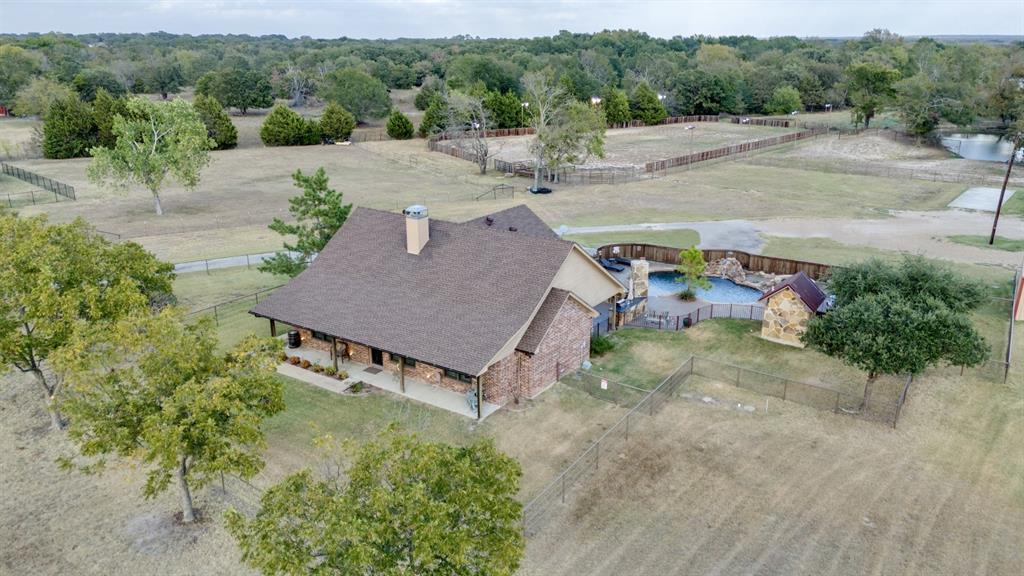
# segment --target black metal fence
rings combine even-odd
[[[0,170],[4,174],[21,180],[48,191],[54,195],[54,201],[59,202],[61,197],[70,200],[76,200],[76,196],[74,187],[51,179],[9,164],[5,162],[0,162]],[[31,201],[33,204],[37,203],[34,192],[31,197]],[[10,196],[8,194],[8,203],[12,205]]]
[[[651,313],[635,318],[623,325],[628,327],[649,328],[672,331],[679,331],[705,320],[720,318],[726,318],[762,321],[764,313],[764,306],[755,304],[726,304],[712,303],[700,307],[684,315],[674,315],[667,313]]]
[[[683,363],[655,388],[646,392],[632,408],[549,483],[529,502],[523,507],[522,522],[524,533],[529,536],[539,531],[548,520],[566,500],[567,492],[601,467],[602,453],[607,455],[622,453],[627,447],[631,430],[635,430],[645,417],[653,415],[676,391],[692,373],[693,363],[692,358]]]

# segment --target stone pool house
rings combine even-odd
[[[303,345],[329,351],[333,364],[347,360],[395,372],[405,390],[405,378],[413,378],[463,394],[473,391],[487,402],[500,405],[539,394],[566,372],[576,369],[589,357],[589,340],[596,306],[612,305],[625,294],[625,288],[573,242],[562,240],[524,204],[480,218],[460,223],[431,219],[424,206],[412,206],[400,214],[358,207],[309,268],[249,311],[268,320],[275,336],[278,322],[298,329]]]
[[[813,280],[801,271],[794,274],[763,295],[759,300],[766,302],[762,324],[761,337],[769,341],[802,348],[806,345],[799,338],[806,330],[808,321],[817,314],[824,313],[827,301],[827,295]]]

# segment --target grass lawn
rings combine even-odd
[[[1020,190],[1008,199],[1005,202],[1002,207],[1002,214],[1010,214],[1024,216],[1024,190]]]
[[[266,289],[282,285],[288,281],[287,277],[273,275],[260,272],[256,268],[238,267],[211,270],[209,273],[201,272],[178,274],[173,285],[173,289],[180,305],[192,310],[204,308]]]
[[[589,247],[597,248],[604,245],[622,243],[643,243],[680,248],[686,248],[698,244],[700,240],[699,234],[695,230],[683,229],[679,230],[619,232],[588,234],[570,234],[563,237],[568,240],[572,240]]]
[[[984,248],[1016,252],[1024,251],[1024,240],[1018,240],[1006,238],[997,235],[994,240],[994,244],[990,245],[988,236],[978,235],[955,235],[948,237],[951,241],[962,244]]]

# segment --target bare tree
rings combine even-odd
[[[305,72],[297,66],[293,64],[289,64],[285,72],[285,78],[288,84],[288,90],[292,100],[292,107],[300,107],[304,105],[307,97],[313,92],[313,85],[311,80]]]
[[[495,155],[497,151],[491,152],[487,135],[487,130],[491,126],[486,108],[482,97],[452,91],[445,95],[446,108],[446,118],[445,129],[448,139],[452,140],[460,149],[469,150],[473,153],[481,174],[486,174],[488,161]]]
[[[553,81],[548,75],[538,72],[532,72],[524,75],[522,81],[528,114],[529,125],[534,129],[534,139],[529,148],[535,159],[534,166],[534,189],[539,188],[542,170],[546,169],[545,160],[545,137],[550,131],[560,110],[564,109],[569,100],[567,93],[561,85]]]

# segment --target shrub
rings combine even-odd
[[[303,119],[300,115],[284,106],[277,105],[267,117],[260,129],[260,138],[266,146],[291,146],[316,144],[320,142],[320,127],[316,121]]]
[[[608,352],[614,348],[615,344],[609,337],[599,335],[597,336],[592,336],[590,343],[590,351],[592,356],[600,356]]]
[[[318,363],[313,363],[311,367],[311,370],[317,373],[322,373],[324,369],[325,368]]]
[[[301,359],[297,356],[291,356],[289,359],[289,363],[293,365],[298,365],[301,361]]]
[[[307,369],[310,367],[311,363],[308,359],[302,359],[300,362],[300,366],[303,368]]]
[[[280,352],[278,356],[280,361],[283,362],[288,361],[289,357],[286,352]]]
[[[324,374],[328,376],[334,376],[337,374],[337,370],[332,366],[326,366],[323,370]]]
[[[75,95],[52,102],[47,113],[43,126],[43,141],[42,146],[44,157],[51,159],[62,159],[88,156],[88,150],[95,145],[97,138],[97,131],[91,106],[83,102]]]
[[[690,302],[696,300],[696,293],[693,289],[689,287],[679,292],[679,298],[684,301]]]
[[[398,110],[394,110],[390,115],[387,124],[386,130],[389,137],[398,140],[402,140],[411,139],[414,134],[414,127],[410,119]]]
[[[320,119],[320,129],[323,137],[333,139],[337,141],[343,141],[348,139],[356,125],[356,119],[350,112],[340,105],[332,102],[326,106]]]
[[[349,376],[350,375],[346,372],[348,371],[340,370],[337,374],[337,378],[341,380],[346,380]]]
[[[224,110],[221,102],[214,97],[200,94],[194,99],[194,106],[200,117],[206,127],[208,136],[216,142],[215,149],[220,150],[234,148],[237,144],[237,130]]]
[[[365,383],[361,381],[358,381],[349,386],[348,390],[353,393],[358,393],[362,392],[365,387]]]

